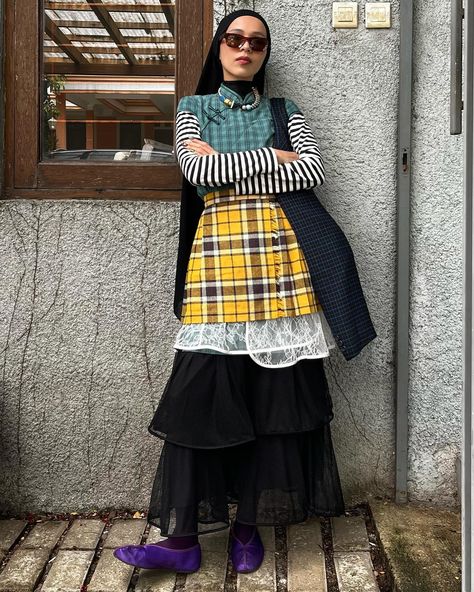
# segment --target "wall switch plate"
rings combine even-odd
[[[333,28],[357,28],[358,24],[358,2],[333,2],[332,24]]]
[[[367,2],[365,5],[365,20],[366,28],[391,28],[391,2]]]

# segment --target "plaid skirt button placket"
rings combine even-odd
[[[270,200],[269,205],[271,212],[272,234],[272,242],[274,253],[275,276],[276,282],[277,294],[278,310],[282,313],[281,316],[284,316],[285,307],[281,291],[281,268],[282,262],[280,238],[280,234],[275,203],[276,202]]]

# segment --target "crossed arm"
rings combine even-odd
[[[194,185],[204,185],[215,187],[231,183],[235,183],[237,193],[253,193],[268,192],[275,193],[313,187],[323,184],[325,178],[324,164],[315,138],[301,113],[295,113],[290,116],[288,126],[289,134],[294,151],[284,151],[269,147],[230,153],[219,153],[201,139],[199,122],[196,116],[188,111],[179,111],[176,120],[176,149],[178,161],[185,177]]]

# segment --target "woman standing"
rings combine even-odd
[[[155,544],[120,547],[114,551],[117,559],[144,568],[166,568],[189,573],[200,568],[201,552],[197,536],[229,527],[228,503],[237,503],[236,518],[231,527],[231,551],[234,568],[239,572],[255,571],[263,560],[264,548],[256,525],[286,525],[304,521],[311,515],[336,516],[344,513],[344,503],[329,427],[334,414],[322,360],[336,344],[313,286],[304,253],[277,198],[278,194],[320,186],[325,180],[324,164],[316,141],[299,108],[287,98],[284,103],[292,151],[274,148],[275,124],[270,100],[263,94],[265,69],[270,53],[270,33],[266,21],[255,11],[239,10],[223,18],[216,33],[195,95],[181,98],[176,117],[176,153],[184,176],[181,209],[180,234],[174,311],[183,323],[176,339],[173,369],[148,431],[165,440],[152,491],[148,521],[160,528],[165,540]]]

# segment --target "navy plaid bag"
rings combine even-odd
[[[333,335],[346,360],[353,358],[372,340],[377,336],[367,306],[360,282],[352,250],[346,237],[342,230],[322,205],[312,189],[277,194],[278,201],[290,223],[306,258],[314,289],[318,297]],[[288,118],[283,97],[270,99],[275,132],[273,148],[293,151],[288,133]]]

